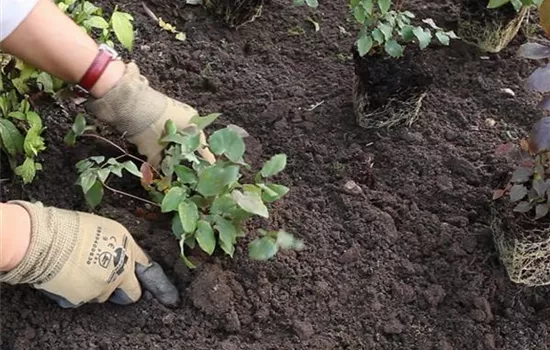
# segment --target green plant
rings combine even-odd
[[[494,9],[499,8],[507,4],[511,3],[513,6],[515,10],[519,12],[523,7],[529,7],[533,6],[538,7],[542,4],[542,0],[489,0],[487,7],[487,8]]]
[[[293,0],[293,4],[296,6],[301,6],[306,5],[313,8],[317,8],[318,6],[318,0]]]
[[[16,175],[20,176],[25,184],[32,182],[36,174],[42,167],[38,160],[38,153],[46,149],[42,132],[44,130],[40,116],[33,108],[33,96],[43,92],[54,97],[67,86],[63,81],[24,62],[8,54],[0,53],[1,72],[0,77],[0,102],[1,106],[0,123],[0,147],[8,156],[9,162]],[[104,13],[102,9],[87,1],[77,0],[55,0],[56,5],[68,15],[86,32],[97,37],[98,41],[114,47],[112,36],[113,32],[120,43],[128,50],[132,49],[134,37],[133,33],[132,16],[126,13],[119,11],[116,7],[108,20],[103,18]]]
[[[453,31],[446,31],[436,25],[432,19],[425,19],[421,21],[430,27],[415,25],[411,22],[415,17],[414,13],[401,9],[405,0],[399,0],[394,4],[389,0],[349,0],[349,5],[354,19],[356,20],[360,27],[358,38],[356,42],[357,49],[360,56],[372,53],[381,53],[381,50],[395,58],[403,56],[405,45],[411,42],[416,42],[422,50],[431,43],[434,35],[442,45],[449,45],[451,39],[456,39],[457,37]]]
[[[218,113],[203,117],[194,117],[193,122],[198,126],[179,131],[171,120],[166,123],[164,137],[159,141],[166,147],[159,171],[148,164],[130,155],[114,144],[123,154],[117,158],[91,157],[80,161],[76,166],[79,173],[78,184],[91,207],[97,206],[103,198],[104,188],[122,194],[129,195],[107,185],[111,174],[121,177],[123,169],[140,178],[143,186],[149,193],[151,200],[142,200],[160,208],[161,212],[172,214],[172,231],[179,241],[183,260],[190,268],[195,266],[186,256],[184,250],[185,246],[193,249],[197,245],[210,256],[218,245],[228,255],[233,257],[237,239],[245,236],[244,223],[252,217],[269,218],[267,204],[279,200],[290,190],[286,187],[272,182],[272,178],[286,167],[286,155],[278,154],[269,159],[254,176],[251,183],[241,183],[241,167],[250,170],[250,166],[243,159],[245,148],[242,129],[235,126],[229,126],[214,132],[208,139],[209,148],[219,158],[213,165],[203,159],[197,151],[200,147],[200,131],[217,119]],[[274,256],[279,249],[301,249],[304,244],[283,230],[271,231],[259,229],[260,237],[249,243],[249,256],[254,259],[265,260]],[[85,136],[102,137],[85,133],[92,129],[86,125],[83,116],[79,116],[66,138],[68,144],[73,144],[76,137]],[[120,158],[131,156],[142,163],[140,169],[130,160],[120,163]]]
[[[533,127],[528,139],[520,142],[519,146],[512,144],[501,145],[498,149],[498,154],[515,154],[520,156],[519,166],[515,169],[508,183],[504,188],[495,190],[493,194],[493,201],[506,195],[509,201],[515,204],[513,211],[519,213],[530,215],[536,220],[543,218],[549,214],[550,204],[550,117],[544,117],[537,123]]]

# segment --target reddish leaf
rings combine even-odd
[[[523,160],[520,164],[521,167],[533,167],[534,165],[534,163],[532,159],[525,159],[527,160]]]
[[[492,199],[495,200],[500,198],[505,194],[505,190],[503,189],[498,189],[493,192],[493,196]]]
[[[495,154],[499,156],[511,153],[514,149],[515,147],[513,143],[509,143],[505,144],[499,145],[495,151]]]
[[[142,176],[141,182],[144,187],[149,186],[153,183],[153,174],[151,166],[147,163],[143,162],[140,168],[140,171],[143,177]]]

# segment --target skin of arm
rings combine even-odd
[[[80,28],[50,0],[40,0],[25,19],[5,40],[0,43],[0,49],[50,74],[70,83],[78,83],[91,64],[99,51],[98,44]],[[21,206],[0,203],[0,271],[7,271],[16,266],[22,260],[26,253],[30,242],[31,232],[31,222],[28,214]],[[125,64],[120,61],[113,61],[108,67],[90,92],[92,96],[99,98],[112,88],[124,74]]]

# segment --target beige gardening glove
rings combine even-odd
[[[148,80],[141,74],[138,67],[133,61],[126,65],[126,72],[117,85],[99,99],[91,99],[87,105],[87,110],[100,120],[113,126],[120,132],[125,135],[128,140],[137,146],[139,153],[145,156],[150,164],[156,167],[161,163],[163,147],[158,143],[163,134],[166,121],[171,119],[180,130],[190,126],[190,119],[199,113],[190,106],[170,98],[150,87]],[[199,152],[201,156],[211,163],[215,163],[215,156],[204,146]],[[201,131],[201,143],[206,146],[206,136]]]
[[[179,292],[168,279],[159,265],[151,260],[136,243],[128,231],[120,224],[115,221],[99,216],[86,213],[53,208],[22,201],[12,201],[27,210],[31,219],[31,241],[25,257],[14,269],[0,274],[0,282],[11,284],[29,284],[56,301],[61,307],[68,308],[77,307],[85,303],[109,301],[118,304],[125,305],[138,301],[143,293],[139,282],[166,306],[175,306],[179,301]]]

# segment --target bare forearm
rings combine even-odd
[[[75,83],[80,80],[93,61],[98,52],[98,45],[92,38],[85,33],[65,14],[50,0],[40,0],[31,12],[12,34],[7,37],[0,45],[1,49],[36,67],[70,83]],[[114,85],[122,77],[125,65],[121,62],[112,62],[107,69],[92,91],[93,96],[100,97]]]
[[[8,271],[15,267],[23,258],[26,253],[30,243],[31,233],[31,223],[29,215],[25,209],[18,205],[0,203],[0,271]]]

